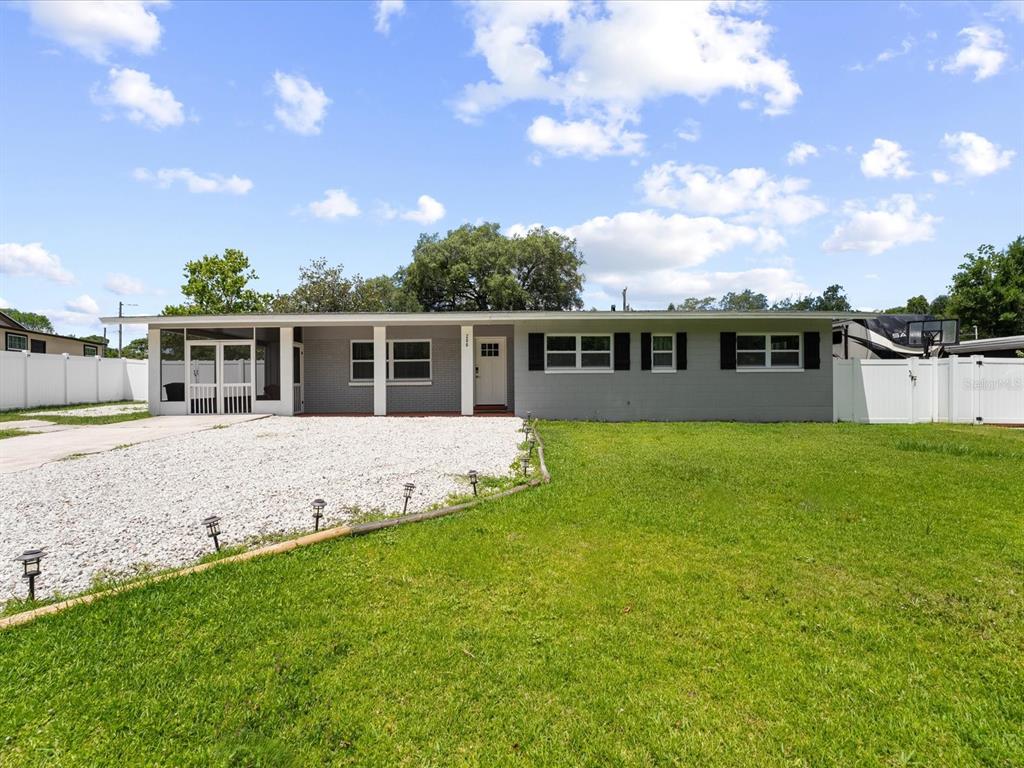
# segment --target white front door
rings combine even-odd
[[[506,339],[502,337],[476,337],[475,342],[475,405],[507,405],[507,376]]]

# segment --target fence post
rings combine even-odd
[[[69,405],[69,385],[68,381],[69,373],[68,369],[69,365],[68,361],[69,353],[62,353],[63,388],[63,405]]]
[[[94,402],[98,403],[100,400],[100,361],[101,359],[98,354],[95,358],[96,362],[95,367],[95,391],[96,393]]]
[[[29,408],[30,367],[29,363],[30,359],[30,352],[22,349],[24,369],[23,373],[24,393],[24,408]]]
[[[915,424],[915,394],[918,369],[918,358],[907,358],[908,369],[909,403],[909,417],[906,423]]]
[[[984,362],[984,356],[980,355],[971,355],[972,381],[972,423],[976,424],[980,424],[984,422],[982,410],[982,404],[983,374],[981,369]]]
[[[931,359],[931,366],[932,370],[931,374],[930,411],[930,419],[933,424],[939,421],[938,392],[938,377],[939,373],[938,362],[938,358],[934,355]]]
[[[949,423],[956,423],[958,419],[957,408],[957,404],[958,400],[957,395],[958,369],[958,355],[950,355],[948,359],[949,363],[948,382],[948,399],[947,414]]]

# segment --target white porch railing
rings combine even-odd
[[[251,398],[252,396],[252,387],[251,383],[226,383],[222,385],[223,413],[229,414],[252,413],[252,408]]]
[[[303,385],[300,383],[293,383],[293,411],[297,413],[304,411],[303,402]]]
[[[212,414],[217,412],[217,384],[213,383],[190,383],[189,388],[189,394],[190,412],[194,414]]]

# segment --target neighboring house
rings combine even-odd
[[[107,345],[61,335],[41,332],[29,329],[0,310],[0,332],[3,336],[3,349],[7,351],[26,351],[34,353],[57,354],[66,354],[78,356],[103,356]]]
[[[832,321],[854,314],[823,312],[593,312],[472,312],[385,314],[279,314],[207,316],[152,316],[124,318],[119,322],[149,325],[150,412],[160,414],[225,412],[359,414],[512,412],[546,418],[616,420],[832,421],[833,411],[831,337]]]

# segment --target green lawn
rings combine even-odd
[[[147,411],[123,413],[100,416],[52,415],[44,412],[57,411],[71,411],[108,405],[130,404],[134,401],[118,401],[116,402],[76,404],[64,406],[51,406],[0,412],[0,423],[30,419],[42,420],[57,424],[72,425],[97,425],[110,424],[147,418],[151,415]]]
[[[1024,766],[1024,432],[972,427],[816,425],[612,425],[551,423],[542,425],[553,484],[444,519],[335,542],[146,587],[0,634],[0,763],[7,765],[287,766],[340,765]]]

